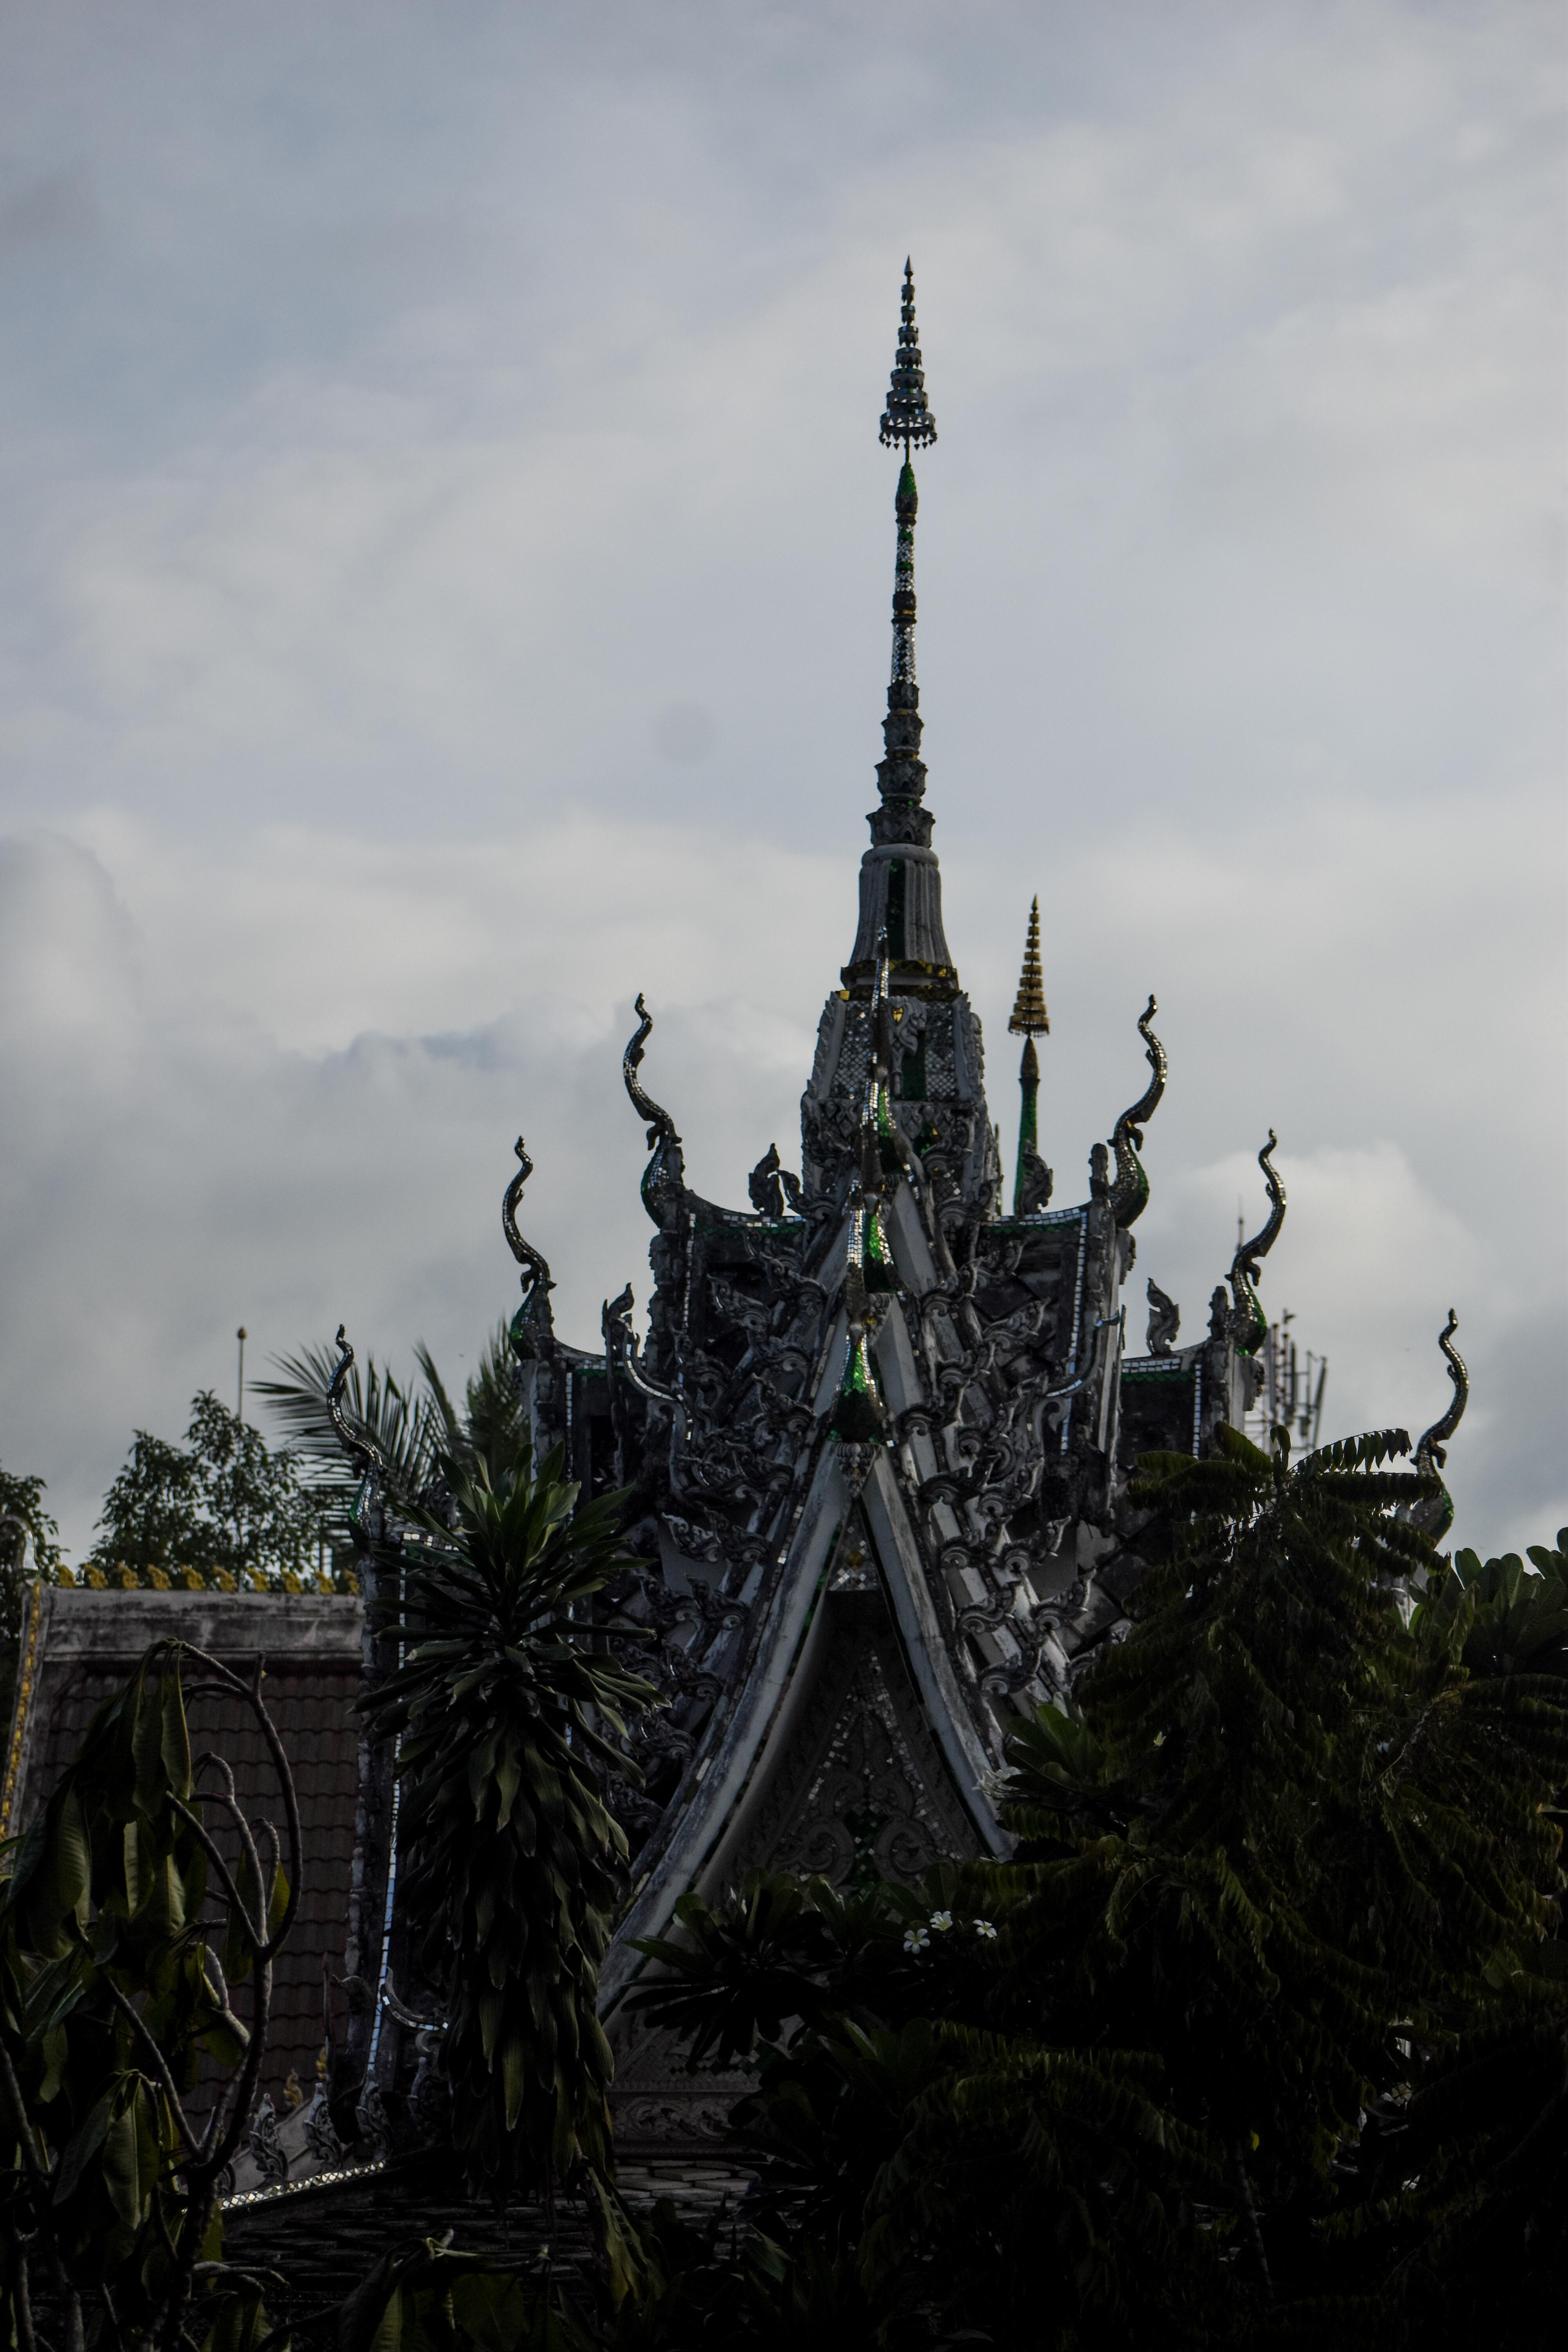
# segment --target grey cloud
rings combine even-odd
[[[92,235],[100,224],[84,173],[78,168],[62,167],[30,178],[0,176],[0,256],[26,255],[40,247],[49,253]]]
[[[921,677],[951,938],[991,1030],[993,1109],[1013,1134],[1012,1056],[1002,1037],[1026,898],[1041,890],[1054,1032],[1045,1059],[1045,1143],[1065,1197],[1143,1072],[1131,1019],[1153,985],[1173,1057],[1142,1257],[1194,1315],[1228,1254],[1231,1171],[1275,1123],[1304,1187],[1268,1283],[1332,1338],[1337,1396],[1421,1417],[1434,1323],[1460,1272],[1479,1397],[1456,1470],[1480,1520],[1501,1527],[1561,1453],[1561,1394],[1538,1335],[1562,1301],[1563,1124],[1541,1076],[1561,1066],[1560,45],[1549,8],[1187,5],[595,8],[249,5],[211,14],[61,0],[9,31],[0,134],[22,232],[7,280],[0,605],[0,814],[19,837],[0,871],[0,1049],[14,1152],[0,1174],[0,1455],[27,1454],[82,1514],[139,1420],[173,1429],[196,1379],[226,1379],[238,1320],[264,1354],[346,1315],[368,1345],[468,1347],[508,1292],[493,1213],[519,1125],[540,1145],[531,1202],[579,1337],[646,1251],[616,1062],[634,990],[655,997],[658,1066],[708,1190],[733,1199],[770,1135],[787,1151],[818,1005],[847,947],[886,666],[892,478],[875,440],[902,254],[913,247],[940,444],[921,469]],[[679,699],[711,721],[710,755],[671,759],[653,722]]]
[[[1471,1475],[1470,1511],[1455,1536],[1486,1551],[1523,1549],[1531,1543],[1553,1544],[1557,1531],[1568,1519],[1568,1447],[1563,1400],[1568,1399],[1568,1318],[1554,1297],[1522,1314],[1498,1339],[1489,1387],[1477,1392],[1478,1427],[1457,1435],[1450,1459],[1457,1465],[1462,1439],[1468,1439],[1479,1457]]]
[[[655,716],[652,731],[656,747],[665,757],[680,765],[698,765],[710,754],[714,740],[714,729],[710,714],[699,703],[675,702],[665,705]]]

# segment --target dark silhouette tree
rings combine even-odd
[[[597,2013],[598,1973],[625,1885],[626,1835],[603,1801],[604,1775],[630,1771],[622,1746],[627,1715],[654,1702],[655,1688],[627,1669],[586,1613],[620,1556],[617,1495],[581,1507],[558,1448],[536,1469],[524,1444],[493,1483],[485,1459],[441,1457],[442,1513],[413,1510],[402,1550],[404,1598],[373,1605],[407,1655],[365,1702],[374,1736],[397,1744],[395,1769],[402,1780],[400,1889],[425,1975],[443,2000],[442,2071],[451,2089],[454,2134],[474,2187],[501,2196],[516,2187],[582,2186],[609,2215],[613,2162],[606,2095],[613,2064]]]

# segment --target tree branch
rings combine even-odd
[[[150,2056],[184,2144],[193,2156],[200,2155],[199,2144],[191,2129],[164,2055],[144,2021],[105,1968],[100,1972],[100,1980],[120,2013],[125,2018]]]

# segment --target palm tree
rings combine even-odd
[[[627,1717],[656,1702],[655,1686],[626,1669],[586,1616],[586,1605],[624,1556],[616,1527],[625,1496],[606,1496],[580,1508],[559,1447],[536,1470],[525,1438],[494,1478],[487,1458],[439,1454],[442,1512],[413,1508],[401,1598],[376,1604],[384,1635],[405,1644],[405,1661],[362,1702],[374,1738],[399,1742],[395,1768],[402,1781],[401,1888],[421,1970],[444,2002],[441,2067],[451,2090],[455,2137],[476,2190],[574,2181],[595,2192],[607,2220],[613,2168],[607,2096],[613,2062],[597,2015],[598,1974],[625,1885],[627,1839],[602,1800],[603,1775],[636,1776],[623,1749]]]
[[[393,1749],[392,1771],[401,1782],[398,1886],[419,1969],[442,2005],[441,2070],[451,2090],[454,2137],[476,2191],[571,2183],[590,2192],[615,2270],[627,2253],[616,2210],[607,2094],[613,2062],[596,2014],[599,1970],[625,1888],[627,1841],[602,1797],[605,1775],[639,1783],[625,1748],[627,1717],[658,1702],[658,1693],[605,1646],[608,1632],[640,1639],[636,1628],[593,1622],[589,1604],[625,1556],[617,1529],[626,1496],[614,1493],[580,1507],[559,1446],[537,1468],[504,1323],[489,1338],[458,1408],[423,1342],[414,1350],[424,1386],[405,1387],[374,1363],[348,1367],[338,1407],[379,1459],[376,1476],[400,1529],[396,1577],[371,1580],[372,1611],[400,1662],[361,1699],[374,1740]],[[280,1380],[259,1384],[343,1518],[360,1474],[348,1461],[327,1400],[342,1352],[311,1348],[279,1361]]]

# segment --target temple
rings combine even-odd
[[[707,1202],[688,1185],[678,1124],[643,1083],[654,1018],[639,996],[624,1082],[650,1148],[641,1194],[654,1229],[647,1343],[638,1346],[629,1287],[604,1307],[599,1351],[572,1348],[553,1331],[548,1266],[516,1223],[530,1164],[521,1143],[503,1219],[525,1292],[511,1329],[540,1446],[563,1443],[584,1489],[631,1488],[630,1539],[643,1570],[625,1603],[654,1630],[668,1704],[641,1732],[642,1790],[619,1792],[635,1848],[634,1891],[605,1975],[612,2011],[688,1887],[716,1891],[754,1865],[819,1873],[842,1885],[1005,1849],[993,1794],[1010,1724],[1053,1696],[1119,1628],[1142,1566],[1125,1496],[1131,1462],[1155,1446],[1202,1450],[1221,1420],[1239,1425],[1260,1383],[1255,1359],[1268,1327],[1254,1286],[1286,1213],[1270,1137],[1260,1156],[1268,1213],[1214,1296],[1204,1338],[1178,1347],[1179,1310],[1152,1284],[1147,1353],[1128,1357],[1122,1296],[1150,1188],[1138,1152],[1167,1080],[1152,995],[1133,1026],[1148,1065],[1148,1086],[1090,1155],[1086,1197],[1059,1208],[1037,1144],[1038,1037],[1048,1030],[1035,902],[1011,1029],[1025,1037],[1012,1213],[985,1091],[982,1034],[945,933],[916,676],[916,454],[936,443],[907,267],[898,346],[879,439],[897,453],[891,648],[883,740],[853,943],[824,1009],[802,1108],[798,1176],[771,1146],[752,1172],[746,1210]],[[700,2092],[622,2015],[622,2134],[701,2133],[723,2114],[722,2086]]]
[[[647,1342],[638,1344],[629,1286],[604,1306],[598,1349],[574,1347],[554,1331],[548,1260],[519,1225],[531,1161],[520,1139],[501,1223],[522,1279],[511,1340],[538,1450],[561,1444],[585,1493],[628,1489],[626,1570],[609,1605],[650,1635],[637,1655],[668,1700],[636,1729],[636,1766],[610,1792],[632,1845],[631,1892],[602,1980],[617,2055],[617,2136],[625,2153],[718,2139],[739,2084],[685,2074],[669,2042],[627,2011],[624,1996],[688,1888],[717,1893],[753,1866],[825,1874],[841,1886],[1006,1850],[994,1797],[1010,1726],[1052,1698],[1121,1630],[1143,1567],[1128,1482],[1137,1456],[1158,1448],[1201,1452],[1277,1389],[1258,1280],[1286,1213],[1272,1132],[1259,1153],[1263,1217],[1211,1296],[1203,1336],[1181,1345],[1179,1307],[1150,1280],[1145,1351],[1128,1354],[1124,1296],[1150,1188],[1139,1152],[1167,1082],[1153,995],[1128,1026],[1128,1073],[1107,1074],[1109,1140],[1093,1145],[1082,1198],[1060,1207],[1039,1144],[1037,1039],[1048,1034],[1037,899],[1030,912],[1011,1034],[1024,1038],[1011,1207],[985,1092],[982,1034],[945,933],[916,670],[916,456],[935,445],[909,270],[880,442],[896,455],[891,652],[878,784],[848,956],[826,998],[802,1105],[798,1175],[770,1145],[751,1173],[747,1208],[713,1204],[689,1186],[677,1120],[644,1086],[654,1019],[640,995],[623,1079],[649,1149],[640,1193],[653,1228]],[[396,1804],[387,1756],[360,1746],[354,1797],[353,1705],[339,1697],[302,1771],[321,1798],[340,1895],[309,1961],[355,1994],[331,2120],[325,2089],[278,2134],[266,2107],[247,2182],[298,2180],[337,2161],[347,2112],[360,2147],[384,2147],[416,2126],[431,2037],[403,2002],[413,1979],[398,1899]],[[64,1724],[116,1596],[82,1593],[34,1616],[6,1779],[18,1822],[47,1790],[53,1718]],[[363,1650],[364,1674],[381,1673],[357,1602],[294,1610],[302,1708]],[[365,1475],[354,1517],[367,1592],[395,1591],[402,1530],[378,1489],[375,1453],[339,1423]],[[226,1655],[258,1643],[259,1630],[205,1595],[199,1638]],[[1444,1339],[1456,1399],[1417,1453],[1432,1467],[1465,1402],[1451,1318]],[[1142,1050],[1149,1076],[1136,1101],[1113,1115]]]

